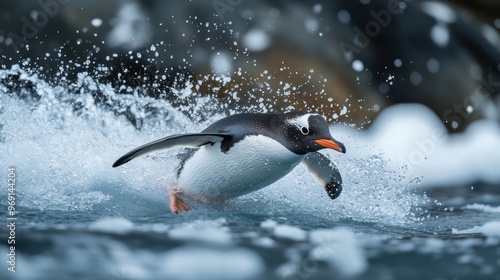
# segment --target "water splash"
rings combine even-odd
[[[166,211],[166,186],[174,182],[174,171],[177,166],[176,150],[151,155],[133,162],[119,169],[112,169],[111,165],[117,157],[136,146],[167,135],[192,131],[199,131],[224,115],[217,110],[219,105],[213,97],[199,94],[192,83],[176,90],[180,96],[192,100],[181,107],[174,107],[166,100],[132,94],[119,94],[111,85],[101,84],[85,73],[80,73],[74,83],[62,85],[53,85],[19,67],[0,71],[1,96],[0,122],[2,130],[1,154],[7,155],[4,165],[15,165],[19,171],[19,191],[23,206],[43,210],[55,210],[70,211],[98,209],[111,209],[125,215],[139,211],[162,213]],[[344,192],[338,200],[331,201],[322,188],[302,167],[298,167],[288,176],[268,188],[241,198],[231,203],[232,211],[266,214],[300,220],[315,217],[320,220],[335,221],[346,219],[369,222],[401,223],[407,221],[420,198],[416,195],[409,193],[406,183],[396,172],[385,170],[386,162],[380,155],[357,157],[340,156],[326,153],[337,163],[344,177]],[[357,131],[346,132],[340,129],[338,139],[353,139]],[[13,77],[17,77],[17,83],[28,85],[21,88],[8,86]],[[197,117],[189,114],[194,111],[198,112]]]

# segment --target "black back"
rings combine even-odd
[[[309,127],[304,129],[288,122],[290,120],[311,113],[307,112],[291,112],[282,114],[270,113],[246,113],[233,115],[222,119],[214,123],[201,132],[204,133],[228,133],[233,136],[226,138],[222,141],[221,148],[222,152],[228,152],[234,144],[240,141],[249,135],[263,135],[274,139],[291,151],[297,154],[304,154],[322,149],[323,147],[317,144],[314,140],[319,139],[333,139],[329,131],[328,124],[324,118],[317,114],[313,114],[308,118]]]

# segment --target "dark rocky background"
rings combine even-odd
[[[112,84],[118,92],[127,93],[123,86],[130,86],[147,95],[170,99],[173,104],[181,103],[172,93],[173,88],[209,75],[200,85],[199,92],[220,96],[223,104],[228,92],[237,91],[248,97],[239,101],[260,103],[260,98],[273,100],[277,104],[268,109],[280,111],[291,105],[296,109],[312,109],[320,111],[330,119],[367,127],[380,111],[391,104],[413,102],[425,104],[438,115],[451,131],[462,131],[473,120],[486,117],[498,119],[500,80],[500,2],[491,0],[430,2],[384,0],[298,1],[245,1],[241,0],[185,1],[138,0],[134,1],[60,0],[18,1],[2,1],[0,16],[0,67],[9,68],[15,64],[21,64],[58,83],[74,79],[78,73],[86,72],[101,82]],[[231,76],[229,83],[214,77],[221,75]],[[16,76],[1,82],[15,84]],[[238,108],[238,101],[227,107]]]

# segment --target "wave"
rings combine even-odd
[[[174,91],[192,101],[182,107],[174,107],[169,101],[136,94],[120,94],[111,86],[97,82],[86,73],[79,73],[76,82],[49,83],[28,69],[17,66],[7,70],[0,70],[0,154],[5,155],[1,168],[16,167],[19,183],[17,189],[23,207],[42,210],[83,211],[98,209],[117,215],[146,215],[167,212],[166,187],[175,181],[174,175],[178,162],[176,155],[179,150],[171,150],[146,156],[117,169],[111,168],[111,164],[125,152],[141,144],[172,134],[199,131],[225,115],[212,97],[199,94],[191,83]],[[445,129],[428,109],[417,105],[402,105],[385,110],[367,132],[341,124],[332,125],[332,135],[347,145],[348,151],[346,156],[325,152],[338,166],[344,178],[344,192],[338,200],[331,201],[314,179],[300,166],[289,175],[271,186],[255,193],[244,196],[228,204],[230,211],[251,214],[267,213],[299,219],[337,220],[346,218],[360,221],[400,223],[422,219],[425,215],[422,205],[431,201],[425,196],[414,191],[416,186],[438,184],[449,181],[463,183],[479,177],[494,182],[500,182],[500,174],[492,171],[500,160],[500,153],[487,148],[500,142],[500,129],[485,121],[472,126],[461,136],[443,136],[421,163],[412,165],[412,153],[430,147],[426,141],[437,131]],[[478,148],[472,152],[463,146]]]

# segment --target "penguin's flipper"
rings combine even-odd
[[[337,198],[340,194],[342,190],[342,179],[338,169],[327,157],[322,154],[318,152],[313,152],[307,154],[305,158],[302,161],[308,172],[310,173],[322,184],[330,198],[333,199]]]
[[[187,147],[196,148],[208,144],[212,144],[217,142],[221,142],[224,138],[232,136],[231,134],[223,133],[192,133],[190,134],[182,134],[169,136],[149,143],[139,147],[129,152],[118,159],[112,166],[117,167],[128,162],[134,158],[141,155],[157,150],[167,149],[175,147]]]

